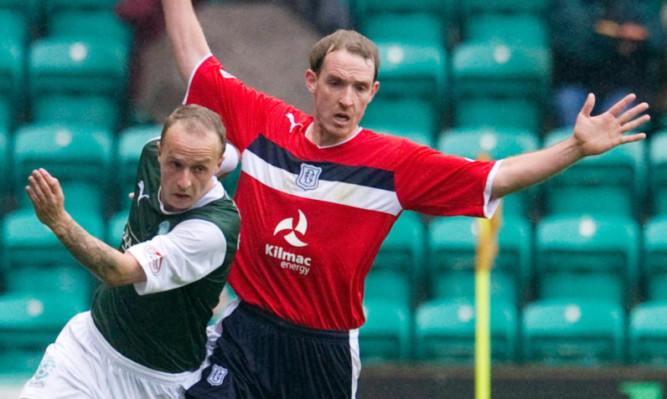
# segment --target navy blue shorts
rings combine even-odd
[[[312,329],[287,322],[257,307],[241,302],[233,312],[222,320],[222,332],[209,359],[210,365],[203,370],[201,379],[186,392],[186,398],[210,399],[257,399],[261,398],[318,399],[351,399],[355,397],[360,365],[358,359],[358,342],[356,332]]]

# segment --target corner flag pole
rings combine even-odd
[[[479,235],[476,256],[475,287],[475,399],[491,399],[491,356],[490,333],[490,275],[493,264],[498,251],[497,234],[500,227],[501,217],[501,210],[500,205],[492,218],[488,219],[479,218]],[[489,159],[485,155],[479,159]]]

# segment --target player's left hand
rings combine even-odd
[[[591,93],[587,98],[577,118],[574,128],[574,136],[580,146],[583,156],[596,155],[606,152],[619,145],[646,139],[646,133],[627,134],[650,120],[650,116],[646,114],[640,115],[650,107],[645,101],[626,110],[626,109],[637,97],[633,94],[629,94],[600,115],[590,116],[595,104],[595,96]]]
[[[36,214],[39,220],[47,226],[52,227],[64,218],[65,215],[63,190],[58,180],[52,176],[44,169],[40,168],[39,170],[34,170],[28,178],[29,184],[25,189],[33,205]]]

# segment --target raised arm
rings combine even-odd
[[[90,234],[71,218],[64,208],[64,195],[58,180],[53,177],[44,169],[40,169],[33,172],[29,179],[29,186],[26,187],[26,191],[33,205],[39,220],[52,230],[57,237],[80,263],[104,282],[112,286],[130,284],[146,281],[146,276],[137,259],[131,254],[118,251]]]
[[[205,56],[211,52],[200,24],[196,16],[191,0],[162,0],[162,4],[165,16],[166,27],[167,33],[170,39],[180,74],[183,80],[187,83],[192,72],[196,65]]]
[[[578,116],[572,136],[548,148],[507,158],[502,161],[493,183],[491,196],[495,199],[544,181],[567,168],[586,156],[602,154],[620,145],[636,141],[642,140],[647,136],[643,133],[627,134],[650,120],[650,116],[646,114],[640,115],[649,108],[647,103],[641,103],[629,109],[625,110],[635,99],[635,94],[630,94],[602,114],[595,116],[590,116],[595,104],[595,97],[590,93]]]

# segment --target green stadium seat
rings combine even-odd
[[[21,126],[15,133],[13,168],[16,181],[22,188],[27,178],[33,170],[43,167],[63,183],[67,181],[76,181],[96,184],[102,189],[108,189],[107,184],[112,157],[113,134],[105,129],[76,124],[38,123]]]
[[[667,130],[660,130],[652,134],[648,143],[649,147],[649,154],[648,187],[650,187],[650,193],[652,200],[652,212],[655,214],[667,214]]]
[[[118,2],[118,0],[46,0],[43,4],[45,14],[49,16],[65,11],[85,11],[89,10],[100,11],[111,11]]]
[[[364,300],[382,300],[398,302],[408,306],[412,306],[413,298],[412,289],[413,291],[413,283],[411,279],[407,278],[405,274],[395,270],[371,270],[368,274],[365,280]]]
[[[32,209],[22,208],[5,215],[2,227],[2,235],[0,239],[3,244],[4,254],[5,270],[16,268],[25,269],[39,265],[45,267],[55,267],[61,265],[77,265],[75,258],[71,255],[50,230],[38,220]],[[70,211],[73,218],[85,229],[94,236],[103,239],[105,235],[105,226],[101,213],[75,209]]]
[[[598,367],[604,365],[621,365],[624,359],[625,338],[625,318],[623,309],[615,303],[596,301],[543,300],[531,303],[523,311],[522,336],[523,360],[528,364],[541,364],[546,366],[567,367]]]
[[[517,14],[526,13],[541,16],[548,11],[549,0],[526,0],[522,1],[508,0],[468,0],[462,3],[462,12],[465,18],[476,15],[488,13]]]
[[[424,245],[425,229],[421,217],[418,213],[410,211],[404,211],[399,217],[383,242],[381,247],[376,257],[371,270],[395,270],[411,274],[422,265],[424,253]]]
[[[446,27],[442,20],[435,14],[423,11],[412,13],[384,13],[368,15],[361,23],[361,32],[370,39],[374,41],[398,41],[417,45],[424,44],[446,47],[447,32]],[[385,61],[381,58],[380,66]]]
[[[425,0],[417,2],[409,0],[352,0],[352,12],[359,24],[363,24],[366,19],[374,15],[386,13],[399,14],[428,13],[437,15],[444,21],[451,23],[455,17],[457,6],[456,2],[449,0]]]
[[[360,356],[364,364],[383,363],[390,361],[407,361],[411,356],[411,327],[412,319],[409,305],[396,300],[368,299],[364,299],[364,309],[366,316],[366,322],[359,330]]]
[[[562,281],[561,287],[565,287],[571,293],[576,290],[573,283],[578,280],[584,285],[587,279],[592,282],[587,292],[579,294],[593,296],[603,299],[616,295],[620,285],[625,296],[619,305],[629,304],[638,290],[639,266],[638,261],[640,240],[639,227],[633,219],[620,216],[593,217],[589,216],[568,216],[552,215],[544,218],[536,227],[536,261],[535,265],[538,287],[540,291],[544,285],[554,284],[548,292],[555,297],[554,289],[559,285],[553,276],[561,275]],[[608,291],[604,290],[605,282],[609,282]],[[601,283],[594,285],[595,279],[601,279]],[[569,276],[572,285],[566,284]],[[560,297],[567,296],[565,292]],[[610,281],[617,281],[613,285]]]
[[[0,199],[2,199],[3,206],[0,206],[0,214],[1,214],[8,202],[8,198],[14,193],[10,170],[11,164],[10,157],[11,153],[10,148],[10,136],[5,129],[0,129],[0,188]]]
[[[541,105],[528,98],[479,98],[471,97],[459,99],[454,106],[454,126],[457,128],[479,128],[481,127],[503,129],[514,129],[522,131],[526,130],[534,132],[538,132],[542,129],[543,111]]]
[[[376,97],[369,105],[362,121],[363,126],[379,133],[391,134],[411,139],[416,142],[430,147],[434,146],[433,140],[437,129],[439,117],[434,105],[429,101],[423,99],[407,98],[403,99]]]
[[[33,122],[55,122],[68,123],[72,121],[85,125],[101,127],[115,132],[121,120],[121,111],[116,103],[108,97],[95,95],[72,95],[54,94],[41,96],[33,99]]]
[[[119,248],[121,244],[124,231],[128,219],[129,213],[129,208],[125,209],[122,208],[121,210],[112,215],[107,224],[106,239],[106,243],[115,248]]]
[[[21,17],[23,23],[25,23],[29,30],[29,34],[34,35],[38,34],[39,30],[40,30],[43,17],[42,9],[41,8],[43,0],[0,0],[0,10],[5,10],[18,13]]]
[[[446,104],[447,70],[447,56],[444,46],[437,45],[404,43],[399,40],[375,40],[379,51],[381,62],[378,79],[382,85],[375,97],[412,98],[422,98],[434,104],[437,110],[442,110]]]
[[[631,310],[628,331],[629,351],[629,361],[634,364],[650,365],[664,368],[667,364],[667,303],[663,301],[648,301],[640,304]]]
[[[539,16],[532,14],[515,14],[484,13],[473,15],[464,21],[463,26],[464,30],[463,37],[464,41],[488,42],[494,44],[503,44],[530,47],[549,48],[550,44],[550,38],[546,21]]]
[[[23,293],[0,294],[0,364],[5,363],[9,368],[3,368],[3,372],[11,370],[18,373],[29,373],[35,371],[46,348],[49,344],[54,342],[58,334],[72,316],[88,309],[90,305],[86,302],[77,301],[65,295],[56,296],[52,295],[46,296],[35,293]]]
[[[580,214],[584,213],[593,214],[609,214],[633,216],[638,217],[644,212],[645,180],[647,167],[644,158],[644,142],[636,142],[619,146],[604,154],[585,158],[548,181],[545,185],[547,193],[547,212],[553,214]],[[563,129],[551,132],[545,137],[544,146],[548,147],[563,140],[572,134],[571,129]]]
[[[120,196],[121,206],[129,208],[131,201],[127,200],[128,193],[135,191],[135,183],[138,164],[142,149],[149,140],[160,137],[161,133],[162,127],[157,125],[147,125],[143,126],[135,126],[129,127],[119,132],[118,137],[118,145],[116,165],[117,165],[117,174],[116,178],[120,185]]]
[[[465,217],[443,217],[434,219],[430,224],[427,234],[427,243],[428,251],[426,261],[428,272],[428,279],[433,285],[434,295],[440,297],[458,293],[465,294],[469,299],[474,293],[474,275],[479,229],[477,219]],[[492,271],[492,290],[498,298],[505,298],[506,302],[515,304],[523,299],[521,293],[525,293],[532,276],[531,264],[532,256],[532,236],[531,227],[525,219],[514,217],[508,217],[503,220],[498,236],[498,251]]]
[[[492,128],[488,127],[461,127],[446,130],[440,133],[436,147],[442,153],[457,155],[472,159],[477,159],[484,155],[491,159],[501,159],[511,156],[537,150],[539,146],[537,135],[533,131],[507,127]],[[536,203],[536,189],[529,189],[503,197],[503,213],[508,215],[527,216],[531,213]]]
[[[516,45],[496,44],[469,41],[460,43],[452,51],[451,74],[454,102],[466,97],[530,98],[544,104],[550,90],[551,70],[551,56],[548,48],[522,47]]]
[[[17,40],[5,39],[0,44],[0,92],[4,101],[10,106],[9,123],[11,128],[23,118],[25,113],[22,108],[26,103],[26,97],[23,93],[25,86],[25,75],[24,71],[26,62],[26,53],[21,43]]]
[[[662,214],[649,219],[645,224],[643,230],[643,245],[642,249],[643,269],[647,300],[654,301],[662,301],[667,300],[667,215]]]
[[[129,60],[126,46],[118,41],[111,41],[104,38],[93,37],[82,40],[65,37],[45,37],[34,42],[31,46],[28,66],[30,93],[31,98],[36,98],[47,93],[91,94],[108,96],[113,100],[119,103],[125,99]]]
[[[126,46],[128,51],[132,43],[132,33],[130,27],[117,17],[111,9],[105,9],[101,10],[71,10],[63,11],[49,17],[47,23],[47,34],[51,37],[66,37],[82,40],[90,37],[105,38],[108,40],[117,41]]]
[[[474,365],[475,337],[475,307],[472,301],[443,299],[426,302],[418,307],[415,312],[415,356],[418,361],[442,364],[461,365]],[[499,301],[492,301],[490,309],[490,319],[491,357],[493,362],[513,362],[517,360],[518,340],[518,322],[515,306]]]

